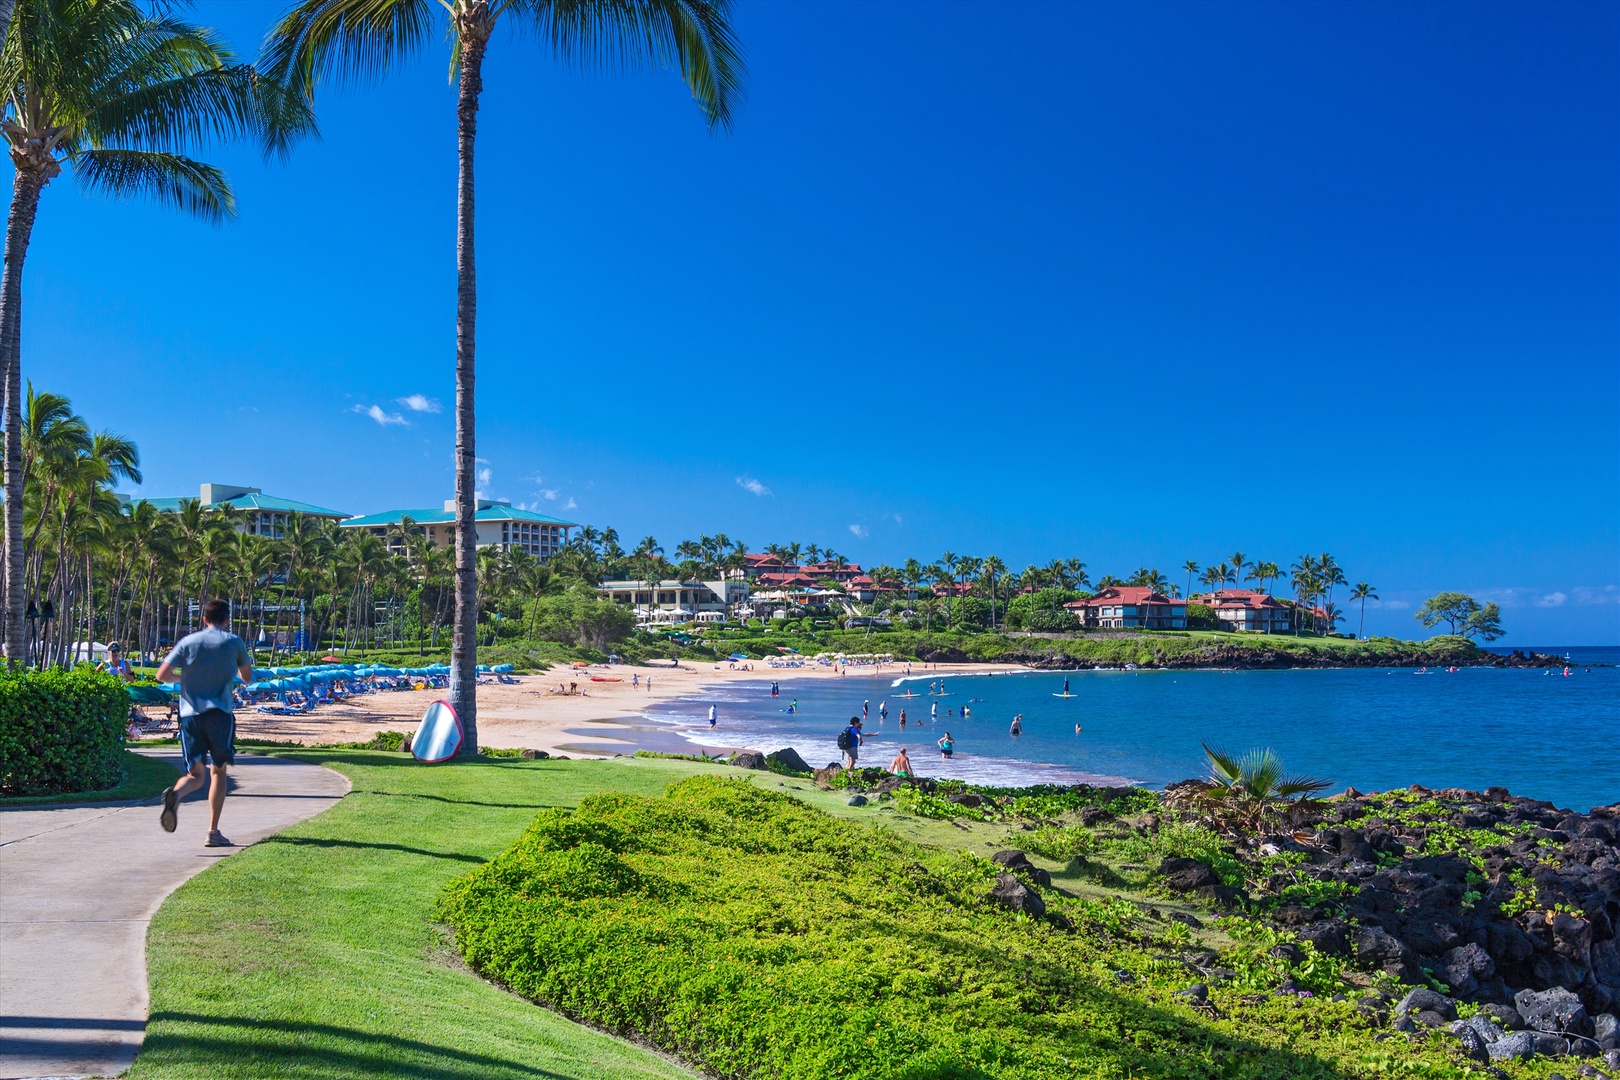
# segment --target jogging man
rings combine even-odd
[[[228,632],[229,604],[218,599],[203,603],[201,613],[206,627],[181,639],[163,661],[156,675],[159,682],[180,681],[180,740],[186,775],[163,793],[160,825],[166,832],[176,831],[178,800],[204,783],[205,762],[210,766],[208,802],[210,813],[206,847],[234,847],[219,830],[219,822],[226,795],[226,767],[234,763],[234,725],[232,685],[237,675],[247,682],[253,681],[251,657],[242,639]]]

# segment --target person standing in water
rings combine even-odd
[[[862,716],[863,722],[869,718],[869,701],[863,699],[862,712]]]
[[[937,701],[930,704],[930,708],[931,712],[930,713],[931,719],[937,720],[937,712],[938,704]]]
[[[879,710],[880,722],[886,721],[888,714],[886,704],[886,700],[880,702]]]
[[[1020,736],[1022,732],[1021,714],[1017,714],[1013,719],[1010,728],[1010,734],[1015,737]]]
[[[902,707],[899,714],[899,725],[902,731],[905,729],[907,721],[907,716],[905,708]]]
[[[713,704],[711,704],[708,711],[708,723],[711,729],[715,728],[717,723],[717,707]]]
[[[950,732],[947,731],[937,742],[942,754],[942,759],[949,760],[952,758],[954,750],[954,741]]]

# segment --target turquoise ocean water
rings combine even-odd
[[[794,747],[815,767],[837,759],[836,734],[866,700],[871,708],[862,764],[887,765],[898,747],[906,746],[922,774],[1001,784],[1126,780],[1155,787],[1202,773],[1200,740],[1234,752],[1265,745],[1279,752],[1290,772],[1310,773],[1367,791],[1419,784],[1480,789],[1492,784],[1579,811],[1620,799],[1620,648],[1547,648],[1570,659],[1570,673],[1509,669],[1417,670],[1400,668],[1275,671],[1071,671],[945,677],[944,696],[928,696],[935,675],[794,679],[792,672],[777,672],[783,696],[772,699],[766,682],[732,684],[649,709],[649,719],[700,746]],[[955,758],[943,762],[933,743],[948,729],[956,740]],[[718,707],[719,725],[711,733],[706,718],[710,703]],[[1023,714],[1023,736],[1008,734],[1015,714]],[[1067,677],[1073,697],[1055,698]],[[910,722],[902,733],[897,718],[903,706]],[[888,721],[879,720],[880,702],[888,705]],[[927,720],[936,702],[940,720]],[[783,711],[796,698],[799,712]]]

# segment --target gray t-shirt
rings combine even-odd
[[[165,663],[180,668],[180,712],[182,716],[194,716],[211,709],[233,712],[232,686],[241,665],[251,665],[251,656],[241,637],[212,626],[206,626],[203,630],[184,636],[165,659]]]

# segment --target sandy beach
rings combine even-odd
[[[662,738],[641,717],[649,703],[694,695],[706,686],[735,681],[781,681],[785,683],[844,678],[832,667],[772,668],[756,662],[751,666],[685,662],[680,666],[597,665],[578,669],[559,667],[540,675],[518,676],[516,685],[490,683],[478,687],[479,745],[528,748],[575,757],[609,757],[642,749],[693,752],[700,748],[674,737]],[[448,697],[446,690],[383,692],[321,706],[311,713],[284,717],[245,709],[237,714],[238,737],[296,741],[308,744],[364,741],[384,730],[413,732],[428,704]],[[911,665],[912,675],[946,675],[1023,670],[1003,664],[918,664]],[[856,666],[847,669],[849,676],[903,676],[906,664]],[[576,687],[580,693],[556,694],[558,685]],[[717,751],[731,747],[719,744],[707,749]]]

